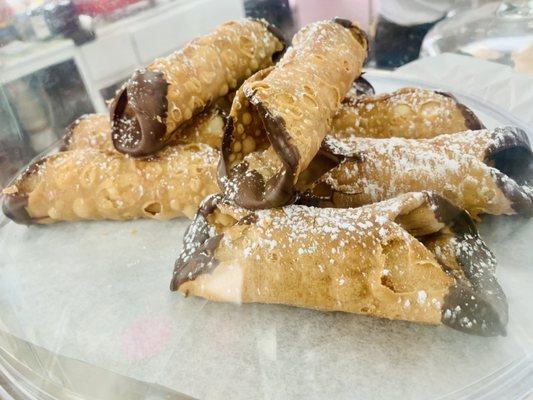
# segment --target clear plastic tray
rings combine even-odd
[[[65,223],[42,227],[27,227],[4,221],[0,229],[0,382],[7,377],[16,382],[11,388],[41,399],[45,392],[57,398],[157,398],[246,399],[252,398],[353,399],[514,399],[523,398],[533,387],[533,324],[532,261],[533,223],[529,220],[509,217],[485,218],[480,228],[483,237],[496,254],[499,263],[497,275],[509,299],[510,319],[507,337],[486,338],[467,335],[444,327],[433,327],[342,313],[325,313],[282,306],[256,304],[241,305],[215,303],[195,298],[185,298],[168,290],[173,263],[179,252],[187,220]],[[492,106],[453,89],[395,77],[389,73],[371,72],[365,75],[375,86],[378,92],[393,90],[403,86],[420,86],[452,91],[463,102],[475,110],[488,127],[523,124]]]

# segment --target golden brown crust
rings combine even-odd
[[[272,65],[276,54],[284,50],[284,44],[262,20],[243,19],[238,21],[231,21],[221,25],[209,34],[195,39],[180,50],[164,58],[157,59],[144,70],[137,71],[117,94],[110,110],[112,124],[114,145],[117,150],[134,156],[145,156],[153,154],[167,144],[178,132],[180,127],[219,98],[235,88],[256,71]]]
[[[505,297],[493,277],[493,257],[480,239],[468,215],[441,198],[430,193],[415,193],[356,209],[323,209],[295,206],[251,212],[215,197],[206,201],[185,235],[183,252],[176,263],[171,289],[217,301],[277,303],[329,311],[353,312],[388,318],[436,324],[441,322],[460,330],[483,335],[501,334],[507,321],[507,307]],[[435,257],[435,248],[450,243],[452,265],[447,265],[446,260]],[[425,238],[443,238],[438,244],[425,245]],[[453,273],[445,272],[453,267],[457,267]],[[489,286],[493,297],[487,296]]]
[[[202,144],[191,144],[169,147],[152,159],[144,160],[135,160],[116,153],[106,153],[91,149],[67,151],[50,156],[33,165],[16,179],[13,184],[4,190],[4,211],[20,223],[49,223],[58,221],[93,220],[107,219],[122,220],[141,218],[151,218],[163,220],[183,216],[193,217],[199,203],[206,195],[218,192],[216,181],[216,164],[220,153],[210,147]]]
[[[360,34],[360,29],[354,26],[346,27],[335,21],[323,21],[308,25],[296,34],[292,45],[275,67],[261,71],[247,80],[238,91],[233,103],[223,143],[222,158],[219,171],[221,185],[225,188],[226,194],[232,196],[238,204],[251,209],[278,206],[290,202],[294,197],[295,185],[300,174],[318,151],[323,138],[330,128],[332,116],[356,77],[360,75],[362,66],[367,53],[367,43]]]
[[[65,134],[61,148],[62,151],[75,150],[92,149],[107,152],[116,152],[111,140],[111,126],[107,115],[97,114],[89,114],[81,117],[68,127]],[[217,104],[208,108],[208,109],[194,117],[186,125],[182,130],[181,135],[168,145],[190,144],[199,143],[205,144],[216,149],[220,149],[226,116],[223,108]]]
[[[226,117],[223,111],[216,107],[212,107],[202,113],[194,117],[190,124],[183,128],[182,132],[179,137],[176,138],[175,142],[181,144],[185,144],[200,143],[205,144],[215,149],[220,150],[221,146],[224,127],[226,121]]]
[[[532,181],[520,176],[530,170],[533,158],[530,146],[524,133],[514,128],[499,128],[494,130],[469,131],[427,139],[412,139],[392,138],[388,139],[354,138],[341,140],[329,139],[330,151],[341,153],[345,159],[340,165],[330,170],[314,186],[312,191],[316,200],[320,198],[328,205],[340,207],[355,207],[387,199],[409,191],[432,190],[446,197],[475,216],[479,214],[531,214],[533,207],[533,192]],[[511,158],[504,156],[509,152],[515,155]],[[309,197],[303,197],[303,202],[310,201]]]
[[[86,114],[74,121],[65,131],[61,151],[88,149],[90,148],[108,152],[115,152],[111,139],[111,129],[108,115],[104,114]]]
[[[332,136],[339,138],[346,138],[351,136],[375,138],[401,137],[408,138],[429,138],[442,134],[459,132],[471,129],[482,129],[483,125],[471,111],[457,101],[453,96],[429,90],[407,87],[393,92],[369,96],[361,96],[343,103],[339,109],[333,121]]]

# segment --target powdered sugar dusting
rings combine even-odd
[[[497,148],[506,140],[504,136],[505,132],[481,130],[439,136],[432,139],[406,139],[400,138],[378,139],[352,137],[340,140],[328,137],[327,144],[334,152],[348,157],[343,163],[324,175],[322,181],[334,190],[351,196],[352,206],[375,202],[411,191],[432,190],[448,198],[458,205],[468,209],[474,216],[481,212],[496,214],[512,213],[510,202],[504,197],[509,193],[518,193],[526,199],[531,194],[532,188],[527,184],[520,186],[511,178],[499,172],[486,163],[485,156],[489,148]]]

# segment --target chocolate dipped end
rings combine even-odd
[[[372,96],[370,95],[375,95],[375,90],[372,84],[361,75],[361,76],[356,79],[353,83],[353,90],[354,88],[357,96],[367,95]]]
[[[494,274],[496,262],[494,256],[481,239],[472,220],[467,212],[457,207],[442,197],[433,193],[428,193],[428,200],[436,219],[446,225],[447,230],[453,235],[450,239],[452,244],[456,262],[459,266],[465,278],[456,277],[455,282],[444,299],[441,317],[442,323],[452,328],[466,333],[487,336],[506,335],[506,326],[508,322],[508,305],[506,297]]]
[[[371,96],[375,95],[375,90],[371,83],[368,81],[361,75],[355,80],[354,80],[350,89],[341,103],[348,104],[354,106],[356,105],[359,99],[363,96]]]
[[[219,265],[219,261],[215,257],[215,252],[225,234],[217,234],[214,228],[207,219],[217,208],[219,204],[226,201],[221,194],[208,196],[202,203],[193,221],[185,232],[183,243],[183,249],[179,257],[175,263],[173,277],[170,286],[171,291],[177,291],[183,283],[195,280],[198,276],[212,272]],[[245,216],[235,223],[238,225],[249,225],[257,220],[257,216],[252,213]]]
[[[110,114],[113,145],[117,151],[136,157],[142,157],[151,155],[155,153],[166,145],[166,121],[168,108],[167,91],[168,84],[164,76],[161,72],[145,70],[135,72],[128,82],[118,91],[115,98],[110,107]]]
[[[170,291],[176,291],[185,282],[195,279],[199,275],[211,271],[216,267],[217,263],[214,257],[214,253],[223,235],[212,235],[212,229],[206,217],[213,212],[222,199],[222,195],[213,195],[206,198],[200,206],[194,219],[185,232],[183,242],[183,249],[179,257],[176,261],[174,267],[173,275],[170,286]]]
[[[513,127],[502,127],[491,131],[495,143],[486,149],[484,162],[493,167],[498,171],[493,171],[493,178],[500,189],[510,202],[513,209],[517,214],[528,216],[533,215],[533,154],[529,140],[526,132],[519,128]]]
[[[324,174],[337,167],[346,160],[358,162],[363,162],[362,155],[358,153],[355,148],[352,148],[344,142],[332,136],[327,135],[324,139],[318,153],[313,159],[306,170],[302,174],[307,178],[303,185],[299,180],[298,184],[308,190],[302,190],[298,197],[297,204],[322,208],[326,208],[335,207],[334,197],[336,192],[327,182],[323,181],[313,187],[313,183],[317,182]],[[312,174],[307,172],[312,170]]]
[[[2,194],[3,200],[2,206],[2,210],[5,216],[10,219],[16,223],[26,225],[30,225],[35,223],[27,211],[28,199],[27,195],[20,194],[14,193],[16,194]]]
[[[41,165],[45,163],[46,158],[40,158],[33,161],[26,167],[22,171],[18,173],[16,177],[9,182],[4,190],[8,189],[12,187],[17,187],[18,191],[14,193],[2,193],[0,197],[3,197],[2,207],[2,211],[6,217],[19,224],[26,225],[31,225],[37,223],[38,221],[30,215],[27,209],[28,205],[28,194],[21,188],[31,177],[31,176],[37,173]]]
[[[463,104],[459,102],[457,98],[452,94],[448,92],[434,91],[436,93],[449,98],[453,100],[456,104],[456,106],[461,113],[464,119],[465,127],[470,130],[476,130],[485,129],[484,125],[472,110]]]
[[[255,99],[249,97],[249,101],[254,106],[260,117],[267,137],[282,163],[283,167],[277,174],[265,182],[264,177],[257,172],[249,169],[246,163],[242,162],[228,170],[234,126],[231,117],[227,122],[222,144],[222,156],[219,163],[219,185],[226,195],[242,207],[249,209],[263,209],[279,207],[295,201],[296,191],[295,187],[296,179],[296,173],[300,160],[300,156],[296,147],[290,143],[290,137],[286,129],[284,120],[280,117],[272,116],[264,105]]]

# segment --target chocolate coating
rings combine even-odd
[[[496,262],[493,254],[479,237],[476,227],[467,212],[457,207],[447,200],[433,193],[428,193],[429,200],[436,219],[445,224],[453,235],[453,245],[457,264],[460,266],[465,278],[456,277],[455,282],[444,299],[441,319],[442,323],[452,328],[466,333],[487,336],[505,335],[508,318],[508,305],[506,297],[494,274]]]
[[[117,151],[136,157],[143,157],[152,155],[167,145],[169,140],[169,134],[166,122],[168,110],[168,101],[167,97],[168,83],[163,73],[144,69],[135,72],[125,85],[117,93],[110,107],[110,114],[113,145]],[[266,27],[269,32],[281,41],[284,46],[282,50],[274,54],[273,59],[280,58],[286,48],[286,42],[281,32],[275,27],[264,20],[254,19]]]
[[[494,144],[486,149],[483,162],[495,168],[491,171],[493,179],[505,196],[509,200],[514,211],[519,215],[529,216],[533,215],[533,191],[529,188],[533,187],[533,154],[527,134],[521,129],[514,127],[495,128],[487,134],[493,137]],[[324,183],[321,187],[321,196],[308,192],[300,196],[298,203],[309,205],[331,205],[336,191]],[[322,150],[334,156],[341,157],[339,162],[348,157],[355,159],[358,163],[364,161],[364,154],[355,154],[343,153],[342,147],[329,145],[331,138],[326,137],[322,145]],[[310,164],[321,161],[319,157]]]
[[[499,188],[511,202],[513,210],[518,214],[529,216],[533,214],[533,190],[525,190],[524,186],[532,187],[533,183],[533,154],[529,140],[526,132],[519,128],[513,127],[495,128],[492,134],[496,139],[495,144],[487,149],[485,155],[485,163],[492,165],[500,172],[494,172],[494,178]]]
[[[370,42],[367,33],[351,21],[350,20],[336,17],[331,20],[338,24],[351,31],[355,38],[364,46],[367,51],[367,55],[363,63],[366,64],[370,48]]]
[[[136,157],[143,157],[153,154],[165,146],[166,120],[168,108],[167,93],[168,83],[162,73],[146,70],[140,70],[135,72],[125,85],[120,89],[110,107],[111,128],[113,145],[117,151]]]
[[[248,167],[245,163],[241,163],[228,171],[227,161],[231,152],[231,145],[233,137],[233,122],[231,118],[227,120],[222,146],[222,156],[219,163],[218,177],[220,187],[227,193],[228,185],[232,186],[231,190],[234,194],[234,199],[236,203],[243,207],[251,209],[262,209],[278,207],[293,202],[296,198],[295,180],[300,157],[298,150],[290,141],[290,136],[286,129],[284,120],[280,117],[272,116],[267,108],[260,101],[253,101],[254,104],[263,124],[267,137],[283,164],[283,170],[266,182],[259,173],[252,171],[247,171]]]
[[[213,256],[214,252],[223,235],[210,236],[210,227],[206,217],[215,210],[217,205],[223,198],[219,195],[214,195],[205,199],[200,206],[194,219],[185,232],[183,242],[183,249],[179,257],[175,263],[173,277],[170,286],[171,291],[176,291],[182,283],[190,280],[194,280],[198,275],[210,271],[216,267],[217,263]]]
[[[335,154],[325,149],[324,143],[307,168],[301,173],[298,179],[297,187],[300,191],[308,188],[312,185],[322,176],[326,173],[339,165],[346,157]]]
[[[471,130],[478,130],[483,129],[486,127],[484,125],[474,113],[470,108],[461,103],[457,103],[457,106],[464,118],[466,127]]]
[[[30,225],[34,223],[33,219],[31,217],[28,213],[26,208],[28,204],[28,199],[26,195],[20,195],[17,194],[13,195],[4,195],[4,198],[2,206],[2,210],[5,216],[10,219],[19,224]]]
[[[485,163],[494,165],[498,170],[512,178],[517,182],[526,184],[531,183],[533,175],[531,173],[533,158],[533,154],[527,133],[520,128],[512,127],[495,128],[491,134],[495,140],[495,144],[487,149],[485,155]]]
[[[250,171],[246,163],[242,162],[229,170],[229,160],[233,138],[233,120],[229,118],[226,125],[222,143],[222,155],[218,168],[218,177],[219,185],[224,193],[229,193],[232,199],[240,206],[250,209],[265,209],[278,207],[295,202],[298,195],[297,184],[298,179],[297,172],[301,158],[297,147],[292,144],[290,135],[286,128],[286,121],[282,118],[271,114],[267,107],[251,93],[245,93],[248,100],[255,108],[261,120],[266,136],[282,163],[282,169],[265,183],[264,177],[255,171]],[[332,21],[350,30],[355,37],[367,48],[368,40],[359,28],[350,21],[338,18]],[[306,170],[305,179],[309,181],[317,179],[335,165],[330,167],[316,163]],[[364,78],[361,82],[364,91],[374,89]]]
[[[215,211],[218,204],[224,201],[222,195],[212,195],[204,200],[199,209],[193,221],[185,233],[183,242],[184,244],[182,252],[176,262],[174,268],[173,276],[170,286],[171,291],[176,291],[185,282],[194,280],[200,275],[211,272],[217,267],[219,263],[214,254],[224,234],[214,234],[207,217]],[[248,225],[256,221],[257,216],[252,213],[237,221],[237,225]]]
[[[361,96],[370,96],[375,95],[375,90],[371,83],[368,81],[362,75],[356,79],[352,84],[351,88],[344,99],[343,98],[342,103],[347,104],[354,106],[356,105]]]
[[[363,162],[363,154],[357,153],[347,152],[340,146],[336,146],[335,142],[339,140],[329,136],[325,136],[318,154],[313,159],[306,170],[313,170],[317,172],[313,177],[315,182],[325,173],[341,164],[343,161],[348,160],[359,162]],[[329,185],[322,185],[321,195],[318,195],[311,190],[306,190],[298,195],[297,204],[324,208],[329,207],[335,207],[333,200],[335,192]],[[309,179],[311,185],[314,182]],[[319,176],[318,172],[322,172]]]
[[[508,306],[506,297],[496,279],[494,273],[496,263],[494,256],[481,239],[473,222],[468,213],[437,194],[427,193],[429,203],[436,219],[446,225],[447,229],[453,234],[453,244],[456,262],[460,266],[466,280],[457,278],[443,302],[441,322],[454,329],[475,335],[488,336],[505,335],[505,330],[508,320]],[[299,200],[299,204],[320,207],[331,207],[333,192],[330,187],[330,192],[320,196],[309,193],[304,193]],[[442,235],[447,233],[441,232],[435,235]]]
[[[202,242],[200,241],[197,243],[202,243],[190,256],[186,261],[185,261],[180,258],[175,263],[176,272],[171,282],[171,290],[174,291],[178,289],[182,284],[190,280],[194,280],[200,275],[211,272],[218,266],[218,262],[214,256],[214,253],[223,236],[224,235],[218,235],[206,239]],[[208,227],[207,222],[204,226]]]
[[[363,95],[373,95],[375,94],[375,90],[372,84],[361,75],[361,76],[356,79],[353,84],[353,89],[354,87],[356,91],[356,95],[360,96]]]
[[[505,335],[505,330],[508,320],[508,306],[506,297],[494,276],[495,264],[494,256],[479,237],[475,226],[468,213],[438,195],[426,192],[428,209],[433,211],[435,219],[445,225],[442,230],[434,234],[450,239],[457,265],[461,268],[462,274],[455,277],[455,281],[446,295],[442,307],[441,319],[442,323],[452,328],[466,333],[487,336]],[[209,198],[201,207],[195,219],[187,231],[184,240],[184,250],[176,263],[170,290],[176,290],[185,282],[196,279],[199,275],[212,272],[218,264],[214,254],[223,236],[214,232],[207,219],[209,215],[223,199],[219,194]],[[254,222],[256,217],[253,212],[241,219],[237,224],[249,224]],[[446,269],[453,269],[442,260],[439,260]]]
[[[281,58],[291,43],[290,40],[286,39],[282,31],[273,24],[266,20],[262,18],[247,18],[258,22],[264,25],[269,32],[282,43],[283,49],[273,54],[272,59],[275,64]]]
[[[28,202],[28,197],[26,194],[16,193],[17,194],[2,195],[3,199],[2,208],[4,215],[16,223],[26,225],[31,225],[36,223],[35,219],[31,217],[27,210]],[[29,165],[16,175],[16,177],[7,184],[6,187],[11,186],[28,178],[29,176],[38,172],[40,166],[44,164],[47,158],[43,157],[32,160]]]

